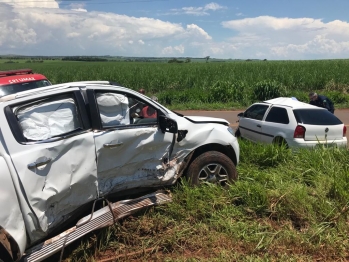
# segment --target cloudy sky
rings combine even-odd
[[[67,0],[0,0],[0,55],[9,54],[34,55],[94,55],[171,57],[175,56],[192,57],[206,57],[241,59],[254,58],[265,59],[318,59],[349,58],[349,0],[223,0],[219,1],[189,0]]]

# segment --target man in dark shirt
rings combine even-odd
[[[309,93],[310,104],[316,106],[325,108],[332,113],[334,113],[334,105],[332,101],[327,97],[322,95],[320,95],[314,92],[310,92],[312,93]]]

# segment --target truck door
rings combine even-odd
[[[63,93],[61,91],[49,96],[39,95],[29,101],[24,98],[9,101],[4,109],[6,114],[8,124],[2,123],[1,129],[6,139],[6,145],[16,171],[20,185],[17,189],[17,194],[23,194],[30,209],[29,213],[25,217],[28,232],[32,241],[38,240],[67,219],[72,212],[84,204],[98,197],[97,184],[97,172],[94,137],[88,122],[80,91],[76,90]]]

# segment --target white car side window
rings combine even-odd
[[[117,125],[130,125],[129,108],[129,104],[128,99],[125,95],[114,93],[97,93],[96,98],[98,106],[103,127],[109,127]]]
[[[249,109],[245,111],[244,116],[246,118],[254,119],[258,120],[262,120],[265,113],[269,106],[265,105],[255,105],[249,108]]]
[[[83,127],[80,121],[79,114],[75,102],[73,98],[61,98],[57,99],[49,99],[28,104],[23,106],[17,107],[14,111],[16,115],[23,132],[24,137],[29,140],[35,140],[33,141],[43,140],[68,133]]]
[[[276,107],[272,107],[267,116],[265,120],[266,122],[270,122],[284,124],[289,124],[289,119],[287,111],[285,108]]]

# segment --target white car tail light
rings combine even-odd
[[[345,125],[344,124],[343,131],[343,137],[347,136],[346,135],[346,133],[347,129]]]
[[[306,129],[304,129],[306,128],[300,125],[296,125],[298,126],[295,129],[294,134],[294,138],[304,138]]]

